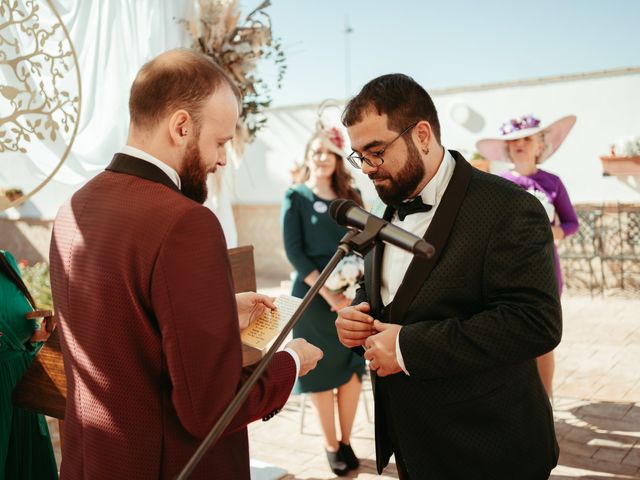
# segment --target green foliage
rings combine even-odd
[[[48,309],[53,310],[53,306],[48,263],[39,262],[32,265],[28,265],[20,261],[20,268],[23,280],[33,297],[38,308],[43,309]]]

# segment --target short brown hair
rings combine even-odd
[[[342,122],[347,128],[361,121],[363,114],[367,109],[374,108],[379,115],[388,114],[388,128],[400,132],[413,124],[423,120],[429,122],[437,142],[440,143],[440,124],[435,106],[427,91],[412,78],[403,74],[396,73],[384,75],[376,78],[367,83],[358,94],[349,101],[342,116]]]
[[[238,100],[240,100],[240,91],[228,75],[210,57],[195,51],[184,49],[176,49],[161,54],[145,64],[138,73],[131,87],[129,103],[130,118],[133,125],[146,129],[154,127],[163,117],[176,110],[183,109],[189,112],[195,123],[199,126],[201,109],[205,101],[219,88],[225,84],[229,86]]]

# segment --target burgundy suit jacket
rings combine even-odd
[[[90,181],[61,208],[54,224],[50,255],[53,297],[59,318],[68,391],[61,473],[62,479],[169,479],[176,476],[230,402],[248,372],[241,367],[241,347],[234,291],[225,239],[219,222],[210,210],[183,196],[167,176],[153,164],[119,153],[107,170]],[[296,377],[293,357],[284,352],[276,355],[223,437],[208,451],[191,478],[250,479],[246,423],[275,414],[286,402]]]

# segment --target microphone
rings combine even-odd
[[[423,239],[396,226],[385,221],[386,225],[384,225],[377,236],[384,242],[419,256],[429,258],[433,256],[435,252],[435,248]],[[361,208],[352,200],[341,199],[337,199],[331,202],[330,209],[330,215],[340,226],[352,227],[360,230],[364,229],[369,218],[379,218]]]

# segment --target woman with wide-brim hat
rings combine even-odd
[[[499,137],[481,139],[476,145],[479,152],[488,160],[512,162],[513,169],[500,175],[504,178],[515,183],[531,193],[540,200],[548,214],[554,239],[559,241],[575,233],[579,226],[577,217],[564,184],[558,176],[542,170],[538,166],[556,152],[576,122],[576,116],[572,115],[563,117],[548,125],[544,125],[530,114],[517,119],[513,119],[502,125]],[[552,382],[555,363],[553,351],[536,359],[542,382],[549,396],[552,397]],[[562,293],[563,281],[557,252],[554,248],[554,260],[559,294]]]

